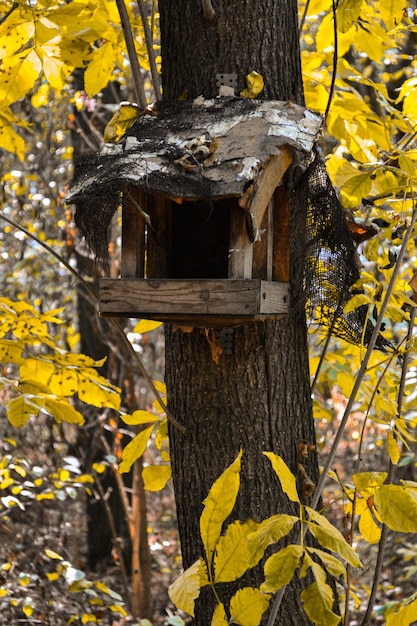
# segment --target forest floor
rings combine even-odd
[[[52,438],[50,428],[30,427],[19,434],[19,446],[13,443],[17,433],[5,426],[1,434],[0,468],[0,626],[11,626],[43,624],[57,626],[101,623],[106,626],[139,625],[165,626],[181,624],[166,591],[181,570],[181,559],[177,533],[173,490],[168,486],[161,493],[149,494],[147,499],[149,544],[152,564],[151,599],[152,614],[150,622],[133,619],[130,614],[117,558],[111,556],[92,571],[87,570],[86,494],[83,486],[68,486],[68,475],[62,473],[64,462],[70,475],[76,461],[65,457],[62,440]],[[389,535],[388,543],[377,602],[377,614],[371,624],[385,624],[382,612],[384,605],[415,593],[417,570],[417,542],[415,536]],[[358,436],[361,416],[353,417],[334,467],[342,480],[356,471],[383,471],[384,455],[373,426],[365,439],[362,460],[357,467]],[[349,626],[360,626],[372,582],[377,547],[359,543],[358,547],[365,569],[352,575],[352,607]],[[342,500],[328,508],[332,522],[344,533],[346,523]],[[334,481],[328,485],[324,501],[327,505],[340,496],[340,486]],[[335,425],[320,421],[318,425],[319,441],[328,441]],[[36,499],[39,493],[53,494],[43,499]],[[326,445],[318,452],[325,457]]]

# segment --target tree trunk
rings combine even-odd
[[[299,441],[315,442],[314,424],[312,419],[305,320],[290,316],[284,320],[268,320],[239,327],[233,331],[232,348],[215,362],[212,355],[213,333],[197,329],[190,333],[167,326],[166,331],[166,376],[169,410],[187,430],[186,437],[171,426],[170,435],[173,474],[184,568],[189,567],[201,554],[199,520],[203,507],[202,503],[214,481],[235,458],[241,448],[243,452],[241,482],[235,517],[243,521],[250,518],[261,520],[275,513],[297,513],[284,495],[263,451],[272,451],[282,456],[293,472],[297,473]],[[176,99],[185,93],[190,100],[202,94],[206,98],[218,96],[218,75],[236,73],[237,94],[245,88],[245,76],[255,70],[263,75],[265,87],[261,97],[303,103],[298,34],[296,0],[213,0],[216,17],[212,23],[204,18],[201,3],[196,0],[160,0],[161,43],[163,60],[162,84],[165,99]],[[276,623],[287,626],[310,624],[300,605],[300,582],[294,581],[288,588]],[[195,626],[209,626],[215,601],[205,587],[196,603]],[[263,580],[261,568],[255,568],[243,583],[259,586]],[[314,482],[318,478],[317,460],[314,454],[307,469]],[[237,589],[233,584],[218,590],[227,600]]]

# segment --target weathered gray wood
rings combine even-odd
[[[259,316],[283,316],[288,314],[289,306],[289,285],[285,283],[276,283],[259,280],[206,280],[168,279],[154,280],[100,279],[100,313],[104,315],[120,315],[199,325],[198,318],[204,319],[204,325],[213,326],[210,322],[218,318],[227,321],[227,316],[233,317],[235,323]]]
[[[133,188],[130,193],[124,195],[122,211],[122,239],[121,262],[121,274],[122,278],[142,278],[144,274],[145,244],[145,220],[141,210],[144,210],[143,204],[145,194],[137,188]]]
[[[240,278],[247,279],[252,278],[253,246],[249,238],[247,224],[247,215],[244,210],[237,206],[231,207],[230,216],[229,254],[228,277],[236,279]]]

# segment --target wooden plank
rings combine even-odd
[[[259,174],[255,181],[239,199],[239,206],[250,212],[252,218],[255,225],[259,228],[268,204],[272,197],[276,188],[281,184],[283,177],[292,163],[293,158],[289,146],[282,146],[278,154],[274,154],[263,164]]]
[[[122,278],[142,278],[144,274],[145,244],[145,219],[141,212],[146,210],[144,205],[145,197],[144,192],[136,188],[132,188],[129,194],[125,194],[123,199],[122,214],[122,240],[121,263],[121,274]]]
[[[252,278],[258,278],[271,281],[272,279],[273,253],[273,223],[274,203],[272,198],[269,203],[260,226],[259,239],[253,243],[253,249]]]
[[[228,277],[233,279],[238,278],[248,279],[252,278],[253,245],[249,239],[247,225],[247,214],[237,205],[231,207],[230,214],[229,258]]]
[[[289,282],[290,269],[290,193],[287,185],[281,185],[276,191],[274,195],[274,222],[273,245],[273,261],[272,280],[277,281]]]
[[[176,321],[192,321],[194,317],[203,316],[209,318],[232,316],[243,321],[248,317],[274,315],[287,315],[289,306],[289,285],[285,283],[275,283],[259,280],[234,280],[224,279],[212,280],[164,279],[158,280],[100,279],[100,313],[107,315],[119,315]]]
[[[147,228],[147,247],[146,270],[146,277],[151,278],[157,278],[168,277],[172,275],[171,261],[172,243],[172,201],[167,198],[160,196],[148,196],[148,204],[150,220],[150,224]]]

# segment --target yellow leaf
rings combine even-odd
[[[169,597],[178,609],[184,611],[194,617],[194,603],[200,592],[200,560],[198,560],[171,584],[168,590]]]
[[[327,626],[335,626],[340,623],[341,617],[337,615],[331,610],[334,602],[333,593],[331,587],[326,583],[318,583],[317,581],[302,591],[301,598],[305,612],[312,622],[318,626],[326,625]]]
[[[78,377],[76,371],[72,368],[61,368],[52,374],[49,380],[49,385],[51,392],[59,396],[69,397],[75,394],[78,388]],[[52,367],[53,371],[55,369],[53,365]],[[48,380],[49,377],[45,379]]]
[[[269,606],[270,596],[257,589],[251,587],[247,587],[237,591],[235,595],[231,598],[230,603],[231,622],[240,626],[257,626],[261,623],[262,616]]]
[[[327,571],[333,576],[337,578],[346,577],[346,569],[339,559],[338,559],[331,554],[320,549],[307,546],[306,548],[309,553],[313,553],[318,556],[324,565]]]
[[[9,363],[22,364],[26,362],[21,356],[24,344],[16,341],[2,339],[4,340],[0,340],[0,363]]]
[[[267,519],[260,523],[257,530],[248,536],[248,545],[252,558],[253,567],[257,563],[262,556],[266,548],[273,543],[277,543],[280,539],[288,534],[299,520],[298,517],[285,514],[277,514]]]
[[[6,413],[9,421],[14,427],[19,428],[24,426],[32,415],[37,415],[39,411],[39,406],[29,400],[22,395],[5,402]]]
[[[281,457],[271,452],[264,452],[263,454],[270,460],[274,471],[278,477],[282,488],[291,501],[296,502],[300,502],[299,499],[296,486],[296,481],[295,477],[289,469]]]
[[[415,623],[417,612],[417,599],[415,595],[404,602],[394,613],[387,613],[386,626],[413,626]]]
[[[54,373],[55,369],[54,365],[50,362],[40,358],[26,358],[20,368],[20,375],[22,379],[28,379],[34,381],[39,381],[46,384],[53,373]]]
[[[143,455],[147,447],[149,439],[154,428],[154,425],[153,425],[145,429],[135,436],[133,440],[127,444],[122,453],[122,461],[119,467],[119,472],[122,473],[128,472],[135,461]]]
[[[369,296],[365,294],[357,294],[349,299],[344,308],[343,312],[346,314],[358,309],[360,306],[372,304],[373,302]]]
[[[163,489],[171,476],[172,471],[170,466],[164,465],[152,465],[144,468],[142,474],[145,489],[152,492],[157,491]]]
[[[401,23],[405,5],[403,0],[380,0],[379,4],[379,8],[381,13],[382,18],[388,30],[390,30]]]
[[[166,386],[164,382],[157,380],[153,380],[153,383],[156,389],[159,393],[166,394]]]
[[[42,69],[41,63],[39,58],[33,49],[28,52],[20,53],[2,60],[2,79],[0,83],[0,101],[3,104],[12,104],[27,94],[32,88]]]
[[[28,20],[21,8],[1,24],[0,29],[0,39],[2,44],[0,50],[0,58],[9,57],[13,55],[19,50],[25,47],[29,42],[35,31],[35,25],[32,20]]]
[[[121,614],[123,617],[127,617],[128,615],[127,611],[120,605],[109,605],[108,607],[110,611]]]
[[[100,408],[106,406],[118,410],[120,407],[120,389],[110,384],[94,370],[86,368],[78,374],[78,386],[77,391],[80,399],[87,403]]]
[[[26,603],[22,605],[22,610],[25,615],[25,616],[29,618],[33,613],[34,609],[32,605],[30,604]]]
[[[289,583],[293,577],[295,571],[298,567],[303,553],[303,547],[300,545],[290,544],[268,558],[264,567],[265,575],[265,579],[260,588],[262,591],[274,593]]]
[[[417,532],[417,503],[406,487],[395,485],[383,485],[375,491],[374,499],[374,503],[383,523],[384,523],[391,529],[398,532]]]
[[[98,94],[108,83],[113,72],[117,55],[117,51],[112,43],[107,41],[93,52],[90,62],[84,74],[85,86],[85,90],[88,96],[93,96]]]
[[[31,581],[30,582],[30,578],[27,574],[21,573],[19,576],[19,584],[22,586],[27,586]]]
[[[231,582],[242,576],[246,570],[256,565],[252,560],[248,542],[248,535],[256,530],[258,524],[251,519],[244,523],[237,521],[228,525],[225,535],[221,536],[217,542],[216,551],[214,559],[214,583]]]
[[[48,549],[45,549],[45,553],[49,558],[57,560],[62,560],[62,557],[57,553],[52,550]]]
[[[376,544],[379,542],[381,535],[381,528],[377,524],[372,515],[372,512],[365,500],[358,500],[357,507],[356,511],[359,516],[359,521],[358,525],[359,531],[367,542],[372,545]],[[362,502],[362,507],[358,506],[359,502]]]
[[[246,82],[247,86],[240,94],[241,98],[251,99],[256,98],[262,91],[264,87],[264,83],[262,75],[255,71],[253,71],[246,76]]]
[[[358,568],[362,566],[361,562],[357,555],[337,528],[330,523],[327,518],[315,511],[309,507],[305,507],[309,515],[313,522],[308,522],[308,526],[310,531],[316,538],[321,546],[339,555],[354,567]]]
[[[47,573],[46,576],[49,581],[55,581],[59,579],[59,574],[56,572],[50,572],[52,573]]]
[[[81,425],[85,422],[84,418],[69,402],[64,399],[51,396],[45,397],[44,406],[45,410],[53,416],[58,423],[65,422]]]
[[[121,102],[119,109],[111,118],[104,130],[104,140],[106,143],[111,142],[118,142],[123,137],[126,132],[133,124],[137,118],[139,110],[138,105],[125,102]],[[161,325],[161,322],[155,322],[147,320],[141,320],[134,328],[134,333],[145,333]]]
[[[224,606],[222,603],[218,603],[216,607],[212,618],[211,625],[209,626],[229,626],[229,622],[226,615]]]
[[[136,410],[132,415],[126,414],[121,414],[120,416],[123,421],[124,422],[129,425],[138,425],[142,424],[155,422],[160,421],[157,415],[148,411],[142,410]]]
[[[0,115],[0,148],[14,154],[22,161],[24,160],[25,150],[25,141],[21,136],[17,134],[12,125],[12,123],[5,115]]]
[[[242,451],[240,451],[236,459],[222,474],[213,484],[207,497],[204,502],[205,505],[200,520],[200,532],[204,548],[207,556],[207,560],[210,566],[216,546],[220,536],[223,524],[232,511],[235,503],[240,484],[240,469],[241,465]]]
[[[98,623],[99,621],[94,614],[84,613],[81,618],[81,624]]]
[[[341,0],[337,6],[337,27],[342,33],[346,33],[350,29],[353,24],[359,17],[362,4],[363,0]]]
[[[393,465],[397,464],[400,458],[400,451],[398,443],[392,432],[393,431],[389,431],[387,437],[387,443],[389,456],[391,461]]]
[[[371,191],[372,181],[370,173],[363,173],[353,177],[341,187],[341,194],[343,205],[347,208],[354,208],[362,203],[362,199],[367,197]]]
[[[376,488],[380,487],[385,481],[387,477],[387,472],[362,472],[354,474],[352,478],[355,486],[358,491],[363,492],[366,490],[369,490],[369,495],[373,494]]]

